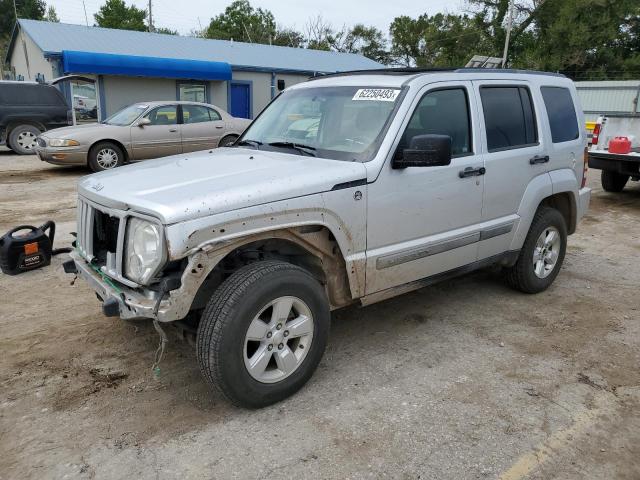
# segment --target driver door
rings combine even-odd
[[[394,169],[392,165],[393,158],[388,159],[376,181],[368,185],[366,294],[370,294],[464,266],[477,260],[479,236],[478,225],[481,221],[484,180],[483,159],[479,152],[479,140],[475,134],[478,112],[471,82],[444,82],[426,86],[414,101],[412,112],[405,121],[402,133],[392,157],[401,157],[404,149],[409,147],[414,136],[425,134],[439,134],[452,136],[452,156],[451,165]]]
[[[155,107],[142,117],[149,120],[151,124],[143,125],[134,124],[131,128],[131,140],[133,155],[133,159],[137,161],[146,159],[162,157],[181,153],[182,151],[180,126],[178,122],[177,105],[174,104]]]

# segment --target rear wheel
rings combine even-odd
[[[630,176],[628,175],[621,174],[617,172],[602,170],[601,175],[601,183],[604,190],[608,192],[621,192],[624,188]]]
[[[111,142],[102,142],[93,146],[90,150],[88,164],[92,171],[97,172],[112,169],[122,165],[124,162],[124,153],[119,146]]]
[[[238,137],[235,135],[229,135],[224,137],[223,137],[219,143],[219,147],[228,147],[232,145],[236,141]]]
[[[234,404],[250,408],[259,408],[279,401],[293,394],[305,384],[314,372],[323,354],[328,336],[330,320],[329,306],[323,287],[308,271],[281,261],[261,261],[243,267],[230,276],[215,292],[202,315],[197,336],[197,354],[199,366],[207,382],[220,391]]]
[[[21,155],[34,154],[37,143],[37,138],[41,133],[39,129],[32,125],[18,125],[11,130],[8,140],[10,148],[16,153]]]
[[[516,264],[505,271],[507,283],[513,288],[526,293],[538,293],[548,288],[553,282],[560,270],[566,252],[567,236],[567,229],[565,219],[559,211],[542,205],[537,211],[518,258]]]

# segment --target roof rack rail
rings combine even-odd
[[[413,75],[448,72],[457,73],[481,72],[490,73],[519,74],[544,75],[562,77],[566,76],[559,73],[530,70],[508,69],[461,67],[439,68],[424,68],[402,67],[390,67],[388,68],[360,70],[347,71],[325,74],[318,74],[308,80],[313,80],[331,77],[358,75]]]

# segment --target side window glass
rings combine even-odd
[[[177,107],[174,105],[166,105],[154,109],[149,112],[145,117],[149,119],[152,125],[170,125],[177,124]]]
[[[212,109],[207,109],[209,110],[209,114],[211,121],[217,121],[222,120],[221,116],[216,110]]]
[[[458,156],[472,153],[470,123],[470,117],[466,90],[462,88],[454,88],[433,91],[424,95],[413,113],[397,149],[396,156],[401,158],[403,150],[410,147],[412,138],[418,135],[432,134],[449,135],[452,140],[452,156]]]
[[[211,121],[210,114],[210,110],[206,107],[195,105],[182,105],[183,117],[183,121],[185,124],[189,124],[207,122]]]
[[[532,101],[529,90],[524,87],[515,87],[481,87],[480,94],[484,113],[488,150],[493,151],[522,147],[537,143],[537,132]]]
[[[552,143],[559,143],[574,140],[579,138],[579,130],[575,108],[569,89],[560,87],[542,87],[541,90],[547,113],[552,136]]]

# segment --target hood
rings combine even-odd
[[[98,131],[102,132],[106,129],[115,127],[113,126],[100,123],[92,123],[90,124],[78,125],[58,128],[44,132],[41,136],[46,138],[79,139],[74,137],[82,136],[84,138],[93,134]]]
[[[248,207],[328,191],[337,184],[367,178],[364,164],[240,148],[220,148],[215,150],[151,160],[83,177],[78,184],[78,194],[105,206],[123,210],[130,209],[158,217],[165,225]]]

